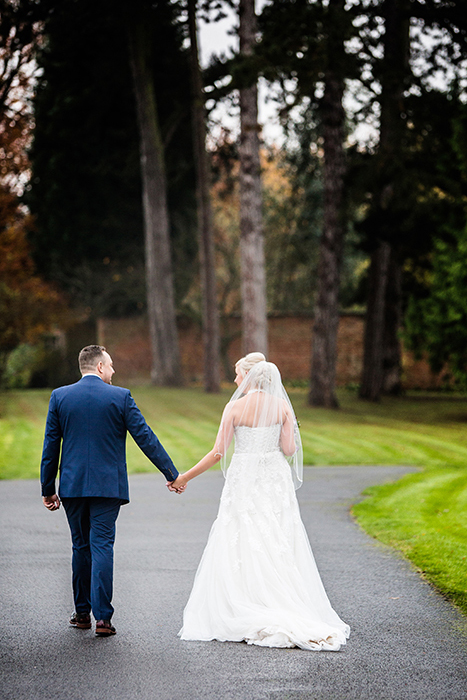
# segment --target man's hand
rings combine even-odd
[[[51,511],[59,510],[60,506],[60,502],[59,498],[57,494],[55,494],[51,496],[44,496],[43,499],[43,503],[46,508]]]
[[[176,480],[171,482],[167,482],[167,487],[170,491],[175,492],[181,494],[186,488],[186,484],[183,480],[181,476],[182,475],[179,475]]]

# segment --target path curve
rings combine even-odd
[[[316,467],[305,469],[305,483],[298,493],[302,514],[322,578],[334,608],[353,630],[349,642],[339,653],[259,648],[240,643],[182,642],[176,636],[197,565],[216,513],[223,480],[221,473],[212,471],[191,482],[184,496],[169,494],[159,473],[130,477],[131,503],[123,508],[117,526],[114,619],[119,634],[109,639],[97,639],[92,632],[73,629],[66,624],[72,608],[70,584],[70,540],[63,509],[54,514],[43,509],[36,481],[0,482],[0,592],[2,603],[0,619],[0,696],[5,700],[238,700],[386,700],[467,699],[467,619],[437,593],[397,554],[368,537],[352,520],[348,510],[367,486],[398,478],[409,470],[402,467]]]

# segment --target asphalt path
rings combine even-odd
[[[70,579],[70,539],[63,509],[51,514],[42,505],[36,481],[0,482],[1,549],[0,554],[0,635],[1,655],[0,696],[5,700],[132,700],[193,700],[364,700],[467,699],[467,620],[396,553],[370,539],[351,518],[349,509],[367,486],[398,478],[407,470],[401,467],[330,467],[305,469],[305,482],[298,494],[302,514],[322,578],[334,608],[351,627],[351,638],[340,652],[312,652],[295,649],[266,649],[241,643],[183,642],[176,637],[194,574],[216,513],[224,477],[218,472],[209,472],[190,483],[185,495],[169,494],[161,474],[135,475],[130,479],[131,503],[123,508],[118,521],[115,564],[115,638],[96,638],[93,631],[73,629],[66,624],[73,609]]]

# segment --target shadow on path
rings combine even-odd
[[[400,556],[369,538],[352,520],[348,510],[367,486],[398,478],[409,470],[401,467],[313,467],[305,470],[305,483],[298,493],[302,515],[322,577],[334,609],[353,629],[348,643],[339,653],[259,648],[241,643],[181,642],[177,637],[183,609],[191,588],[194,574],[216,513],[224,478],[219,472],[207,473],[191,483],[183,496],[168,493],[160,474],[132,476],[130,481],[131,503],[123,508],[118,522],[115,569],[114,622],[119,634],[109,639],[97,639],[92,632],[73,629],[66,624],[72,610],[69,533],[63,510],[51,514],[42,507],[38,483],[30,481],[0,482],[0,519],[1,523],[0,586],[2,605],[0,628],[1,696],[4,700],[129,700],[134,698],[144,700],[366,700],[467,699],[467,620],[437,593]]]

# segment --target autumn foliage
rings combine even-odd
[[[9,156],[4,160],[4,168],[0,185],[0,383],[8,354],[21,343],[36,343],[55,323],[63,308],[58,292],[36,274],[26,234],[33,224],[31,216],[23,209],[19,196],[15,190],[18,186],[18,176],[25,164],[24,133],[16,129],[6,129],[3,122],[1,136],[0,149]],[[10,167],[5,167],[5,160],[9,163]]]
[[[33,33],[30,29],[25,35],[17,19],[14,6],[8,6],[1,34],[0,59],[2,86],[0,93],[0,383],[8,354],[22,343],[36,343],[53,325],[64,307],[57,291],[36,274],[27,239],[28,232],[33,225],[32,218],[21,202],[21,195],[29,177],[29,165],[27,152],[33,124],[28,99],[34,78],[32,69]]]
[[[27,228],[32,224],[29,214],[1,221],[0,240],[0,353],[7,353],[23,342],[34,343],[49,329],[55,320],[60,307],[60,298],[58,293],[35,273],[26,237]],[[3,215],[5,208],[4,193],[0,193],[0,204]]]

